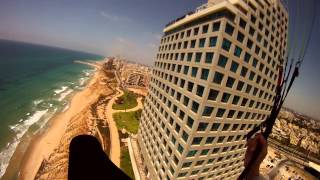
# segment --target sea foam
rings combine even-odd
[[[60,97],[57,99],[60,101],[64,100],[67,96],[73,92],[73,90],[69,89],[71,90],[68,90],[60,94]]]
[[[66,86],[62,86],[60,89],[54,90],[55,94],[59,94],[63,92],[69,88]]]
[[[14,131],[16,134],[13,141],[7,144],[7,147],[0,152],[0,179],[4,174],[11,158],[15,150],[24,134],[28,131],[29,127],[40,120],[48,111],[49,110],[44,110],[42,111],[38,111],[34,113],[34,114],[24,121],[19,124],[17,124],[10,126],[10,129]]]

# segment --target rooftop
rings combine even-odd
[[[199,17],[203,17],[203,16],[213,12],[214,11],[222,8],[223,6],[228,4],[230,3],[234,4],[235,0],[209,0],[208,3],[202,4],[201,6],[197,7],[195,11],[191,11],[180,17],[175,19],[172,21],[165,25],[165,29],[164,32],[166,32],[174,28],[172,25],[178,22],[179,22],[179,26],[180,25],[185,23],[181,21],[189,22],[185,19],[193,19]],[[288,11],[288,5],[287,0],[279,0],[280,2],[287,11]],[[219,5],[217,4],[222,4],[217,8],[211,8],[212,5]],[[246,3],[250,0],[238,0]]]

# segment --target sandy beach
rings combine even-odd
[[[70,108],[66,111],[59,114],[49,121],[48,127],[45,132],[40,135],[37,135],[32,141],[25,154],[20,172],[19,178],[27,180],[36,179],[47,179],[54,175],[55,179],[60,178],[65,178],[66,176],[68,156],[68,146],[71,139],[75,136],[81,134],[97,134],[95,129],[96,125],[93,121],[89,120],[100,114],[98,113],[93,113],[95,109],[97,111],[103,108],[98,106],[106,103],[99,103],[99,100],[106,101],[108,96],[112,95],[113,90],[104,84],[103,81],[105,78],[105,74],[99,67],[85,89],[75,94],[70,103]],[[52,165],[62,164],[58,168]]]

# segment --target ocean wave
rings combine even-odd
[[[60,94],[60,98],[59,96],[58,101],[60,101],[64,100],[67,96],[73,92],[73,90],[69,89],[71,90],[68,90]]]
[[[69,105],[70,104],[66,105],[62,111],[63,112],[67,111],[70,107]]]
[[[91,69],[87,70],[83,70],[83,72],[87,78],[89,76],[95,71],[93,70],[89,70]]]
[[[33,104],[37,106],[38,105],[44,101],[41,99],[39,100],[37,100],[33,101]],[[27,115],[28,115],[28,114],[27,113]]]
[[[11,143],[8,143],[6,149],[0,152],[0,179],[4,174],[11,158],[15,150],[24,134],[28,131],[29,127],[40,120],[48,111],[48,108],[47,110],[39,111],[36,112],[31,116],[27,119],[21,123],[10,126],[10,129],[14,131],[16,134],[15,138],[14,139]]]
[[[84,85],[88,78],[85,78],[83,77],[79,79],[79,85],[82,86]]]
[[[59,89],[54,90],[55,94],[59,94],[63,92],[69,88],[67,86],[63,86]]]

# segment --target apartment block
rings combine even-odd
[[[236,179],[243,169],[243,161],[246,148],[246,134],[256,125],[266,119],[270,112],[274,101],[278,73],[276,68],[283,63],[283,58],[286,52],[288,31],[288,12],[285,2],[278,0],[209,0],[206,4],[166,25],[156,58],[140,123],[138,138],[140,150],[149,179]]]

